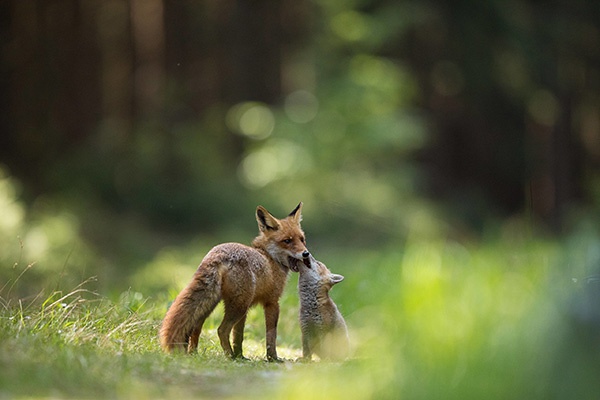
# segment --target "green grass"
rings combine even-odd
[[[81,286],[67,293],[54,292],[43,301],[36,299],[29,303],[4,301],[0,324],[0,397],[129,397],[144,398],[194,396],[227,397],[260,389],[274,390],[275,385],[270,389],[271,375],[278,375],[281,368],[258,359],[260,344],[250,338],[246,347],[255,360],[245,363],[236,363],[225,358],[214,340],[216,333],[213,329],[208,329],[202,340],[200,354],[193,356],[171,356],[160,353],[157,332],[160,321],[158,307],[139,300],[138,293],[125,293],[117,303],[87,291]]]
[[[346,253],[334,252],[318,255],[333,272],[344,274],[345,281],[334,288],[331,294],[347,319],[355,352],[353,358],[343,363],[300,363],[293,361],[301,355],[297,312],[296,277],[291,278],[283,299],[279,335],[279,354],[290,361],[280,365],[264,362],[264,322],[260,308],[252,311],[248,319],[244,352],[252,361],[234,362],[224,358],[216,337],[220,310],[206,322],[197,356],[162,354],[156,334],[170,297],[168,291],[144,293],[144,287],[129,291],[112,300],[86,290],[86,282],[72,289],[20,300],[11,297],[12,281],[0,291],[0,398],[56,397],[61,398],[181,398],[408,399],[546,399],[597,398],[600,392],[600,339],[597,330],[576,315],[577,305],[585,293],[581,281],[594,267],[599,248],[596,239],[587,236],[564,243],[503,239],[487,245],[468,246],[445,240],[433,241],[410,240],[400,249]]]

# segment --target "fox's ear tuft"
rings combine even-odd
[[[332,285],[334,285],[344,280],[344,276],[337,274],[332,274],[331,273],[330,278]]]
[[[288,216],[289,217],[291,217],[297,221],[295,222],[301,222],[302,218],[302,214],[301,213],[303,204],[301,201],[296,207]]]
[[[275,230],[279,229],[279,223],[277,219],[273,216],[262,206],[258,206],[256,210],[256,219],[258,223],[259,230],[264,232],[268,230]]]

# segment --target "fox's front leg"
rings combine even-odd
[[[271,304],[265,304],[264,307],[265,318],[266,332],[266,341],[267,361],[283,362],[277,355],[276,344],[277,332],[277,328],[279,313],[279,303],[273,303]]]

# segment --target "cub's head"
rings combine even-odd
[[[299,266],[300,280],[316,282],[320,287],[324,287],[328,290],[333,286],[343,280],[344,276],[332,273],[323,263],[317,260],[311,255],[309,255],[303,259],[303,263]]]

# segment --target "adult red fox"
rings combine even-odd
[[[209,251],[202,261],[189,284],[180,292],[167,312],[159,332],[161,346],[166,353],[175,350],[193,352],[197,349],[199,336],[204,322],[222,299],[224,303],[224,317],[218,329],[220,343],[226,355],[232,358],[243,358],[242,351],[243,333],[247,313],[250,307],[260,303],[264,309],[266,328],[266,352],[268,361],[280,361],[276,349],[277,326],[279,314],[279,300],[287,281],[289,270],[298,271],[298,265],[310,254],[306,246],[304,233],[300,227],[302,203],[297,206],[286,218],[278,219],[273,216],[262,206],[257,206],[256,215],[260,234],[252,241],[252,247],[237,243],[227,243],[216,246]],[[230,343],[230,337],[233,329],[233,349]]]

